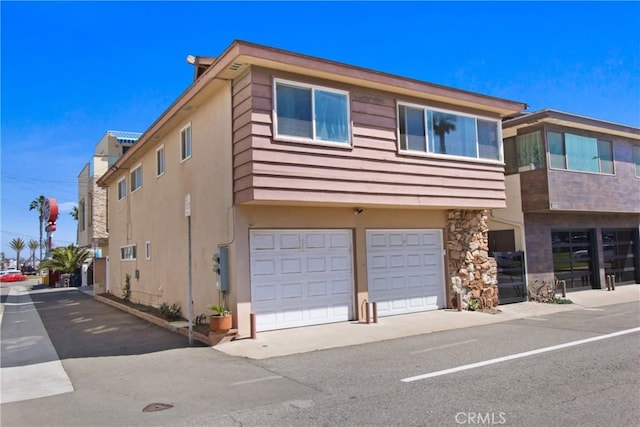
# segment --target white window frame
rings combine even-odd
[[[640,164],[640,145],[633,145],[632,147],[635,171],[635,176],[639,178],[640,178],[640,171],[637,165]],[[614,169],[615,167],[615,162],[614,164]]]
[[[274,139],[283,141],[303,143],[309,143],[315,145],[324,145],[339,148],[348,149],[352,149],[353,133],[353,125],[351,121],[351,109],[350,94],[348,91],[317,85],[293,81],[284,79],[274,78],[273,81],[273,111],[272,109]],[[278,83],[293,87],[311,90],[311,114],[312,134],[312,138],[307,138],[288,135],[282,135],[278,133],[277,98],[277,87]],[[347,133],[348,135],[346,142],[339,142],[316,139],[315,101],[315,91],[317,90],[339,94],[346,96],[346,109],[348,129]]]
[[[162,176],[165,172],[166,163],[165,160],[165,149],[164,144],[162,145],[156,149],[156,176],[157,178]]]
[[[137,258],[137,249],[136,244],[128,244],[130,245],[125,245],[120,247],[120,257],[121,261],[135,261]]]
[[[180,155],[181,163],[186,161],[191,158],[192,154],[192,142],[193,136],[192,125],[190,121],[188,124],[181,128],[180,133]],[[188,142],[185,137],[187,128],[189,131],[189,135]]]
[[[492,117],[470,114],[457,111],[431,107],[426,105],[416,104],[408,102],[398,101],[396,106],[397,138],[397,150],[399,154],[412,156],[431,157],[445,159],[455,159],[474,162],[498,164],[504,164],[504,145],[502,137],[502,128],[501,121]],[[437,153],[429,151],[430,144],[427,111],[429,111],[467,117],[474,119],[476,124],[475,129],[475,137],[477,157],[470,157],[458,155]],[[401,148],[400,118],[400,107],[403,106],[416,109],[422,109],[425,122],[425,132],[426,152],[404,149]],[[491,159],[479,157],[479,152],[478,127],[477,120],[489,121],[496,123],[499,159]]]
[[[142,163],[138,163],[135,167],[131,169],[130,174],[130,183],[131,189],[130,189],[132,194],[141,189],[143,185],[142,173],[143,173],[142,167]],[[137,174],[138,169],[140,172],[140,180],[139,185],[134,188],[133,189],[134,184],[138,184],[138,180],[134,180],[134,174],[137,175]]]
[[[126,198],[127,192],[127,183],[126,176],[125,176],[119,180],[117,184],[117,189],[118,195],[117,193],[118,200],[121,200]]]
[[[145,256],[146,260],[151,260],[151,242],[149,241],[145,241]]]

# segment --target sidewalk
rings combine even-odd
[[[258,333],[255,340],[249,338],[237,340],[217,345],[215,349],[228,354],[255,359],[262,359],[320,350],[368,343],[434,332],[503,322],[522,318],[542,316],[565,311],[579,310],[615,304],[640,301],[640,284],[618,286],[615,291],[597,290],[587,290],[568,293],[567,296],[574,304],[546,304],[531,302],[524,302],[499,306],[500,313],[494,314],[467,311],[441,310],[379,318],[377,324],[368,324],[356,321],[264,332]]]

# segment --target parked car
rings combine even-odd
[[[12,274],[21,273],[21,271],[17,269],[8,269],[0,271],[0,276],[2,276]]]
[[[37,271],[33,266],[29,265],[25,265],[21,267],[21,270],[23,274],[36,274],[37,272]]]
[[[16,271],[10,271],[0,276],[0,282],[16,282],[23,281],[28,279],[28,277],[18,270],[14,270]]]

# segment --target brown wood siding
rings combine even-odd
[[[268,70],[255,67],[233,84],[233,150],[235,203],[252,203],[309,204],[318,203],[429,207],[499,208],[505,206],[504,170],[503,165],[461,160],[399,154],[397,150],[396,98],[391,94],[310,79],[306,77],[277,74]],[[281,78],[349,91],[352,147],[337,147],[272,140],[272,104],[273,78]],[[482,111],[475,114],[487,116]]]

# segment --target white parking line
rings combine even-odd
[[[457,343],[449,344],[431,348],[421,350],[413,351],[412,350],[411,354],[416,354],[428,352],[436,350],[444,349],[457,346],[468,344],[477,341],[477,339],[472,339],[470,340],[464,341]]]
[[[259,382],[284,378],[281,376],[268,376],[270,377],[266,377],[255,379],[236,382],[229,385],[233,386],[248,384],[251,384]]]
[[[472,369],[498,363],[531,356],[543,353],[562,349],[615,337],[633,333],[640,331],[640,327],[629,329],[576,341],[553,346],[515,354],[457,367],[401,379],[402,382],[412,382],[435,377]]]

